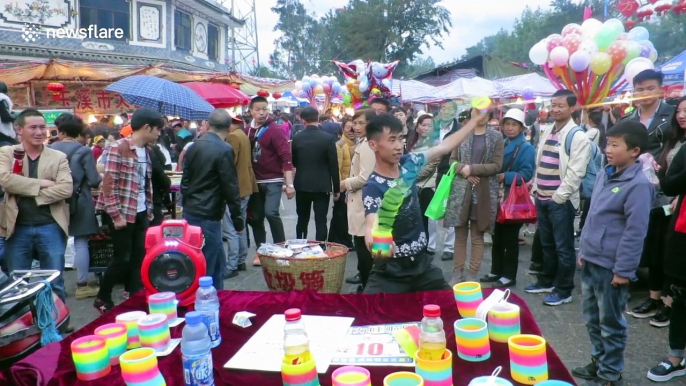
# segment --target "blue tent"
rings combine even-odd
[[[281,99],[283,99],[296,102],[298,103],[298,106],[305,106],[309,105],[309,103],[307,99],[302,98],[298,98],[293,95],[291,91],[285,91],[287,92],[283,93]]]
[[[684,77],[686,70],[686,50],[662,66],[660,69],[664,75],[664,84],[669,85],[675,84],[679,84],[684,82]]]

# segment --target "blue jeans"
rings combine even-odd
[[[59,298],[65,301],[66,297],[63,275],[65,263],[65,254],[67,238],[63,231],[57,223],[36,226],[17,225],[11,237],[6,240],[5,247],[5,255],[8,268],[10,273],[16,270],[30,270],[33,259],[39,259],[41,270],[56,270],[60,272],[60,276],[52,283],[52,288]]]
[[[205,257],[207,265],[207,270],[206,275],[212,277],[214,286],[217,290],[223,289],[224,271],[226,257],[223,246],[222,235],[222,228],[221,221],[214,221],[195,216],[184,212],[184,219],[191,225],[201,227],[204,238],[204,244],[202,251]]]
[[[627,323],[624,313],[628,298],[628,285],[613,287],[611,283],[613,278],[613,271],[589,262],[584,262],[582,273],[582,300],[583,313],[592,346],[592,357],[595,358],[599,367],[598,376],[607,381],[616,381],[620,379],[624,366],[624,355],[627,339]]]
[[[229,209],[227,206],[222,224],[222,229],[223,237],[228,240],[227,269],[230,271],[236,271],[239,264],[244,264],[246,259],[248,250],[247,239],[247,232],[237,233],[233,225]],[[247,215],[247,209],[250,196],[241,199],[240,205],[241,211],[241,218],[243,219],[244,225]]]
[[[5,237],[0,236],[0,267],[7,275],[7,264],[5,258],[4,260],[5,251],[5,247],[6,241]]]
[[[252,228],[255,242],[257,248],[266,242],[266,229],[264,223],[265,218],[269,223],[274,243],[286,242],[284,229],[282,220],[280,216],[280,206],[282,194],[282,185],[281,181],[276,183],[262,183],[258,184],[259,191],[251,195],[249,203],[250,217],[249,223]]]
[[[574,286],[574,278],[576,267],[576,255],[574,247],[574,229],[575,209],[569,200],[561,205],[551,200],[542,200],[536,199],[536,206],[538,218],[538,226],[543,254],[543,270],[538,276],[538,284],[547,287],[555,287],[554,291],[563,298],[571,296]]]

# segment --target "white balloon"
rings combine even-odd
[[[599,52],[599,49],[597,43],[593,40],[587,39],[581,42],[578,50],[584,51],[588,53],[591,57]]]
[[[596,19],[590,18],[583,22],[581,26],[582,30],[582,39],[594,39],[597,33],[598,33],[604,24]]]

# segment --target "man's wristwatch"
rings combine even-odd
[[[290,185],[286,185],[286,188],[294,189],[294,185],[292,184],[288,184]]]

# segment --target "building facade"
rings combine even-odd
[[[58,59],[102,63],[139,65],[144,64],[159,64],[184,70],[228,72],[230,59],[228,52],[230,28],[241,28],[244,22],[232,16],[230,11],[213,0],[0,0],[0,60]]]

